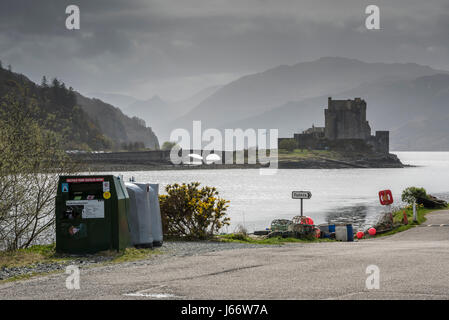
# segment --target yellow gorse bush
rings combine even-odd
[[[171,237],[179,237],[191,239],[206,239],[212,236],[220,230],[223,226],[228,225],[230,220],[226,215],[229,201],[219,198],[216,188],[206,186],[200,189],[200,183],[196,182],[188,183],[167,185],[165,189],[168,194],[159,196],[160,202],[161,213],[165,235]]]

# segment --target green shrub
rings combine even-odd
[[[162,146],[161,149],[164,150],[171,150],[173,147],[178,146],[176,142],[169,141],[165,141]]]
[[[403,191],[402,196],[402,201],[409,204],[409,205],[416,201],[417,198],[427,198],[427,194],[425,189],[424,188],[412,187],[408,187]]]
[[[164,234],[169,237],[193,239],[205,239],[209,238],[219,231],[223,226],[228,225],[230,220],[226,215],[229,201],[218,198],[218,191],[213,187],[207,187],[199,188],[200,183],[194,181],[193,183],[178,185],[180,184],[167,185],[165,189],[168,194],[159,196],[160,202],[161,214],[164,230]]]
[[[285,139],[280,142],[279,147],[281,149],[283,149],[289,152],[291,152],[295,150],[296,146],[296,141],[293,139]]]

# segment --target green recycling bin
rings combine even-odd
[[[107,250],[121,250],[130,246],[130,234],[128,222],[129,198],[125,185],[120,178],[112,175],[96,176],[60,176],[56,199],[56,252],[77,254],[90,253]]]

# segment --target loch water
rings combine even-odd
[[[312,198],[304,201],[304,214],[312,217],[316,224],[328,222],[344,222],[353,223],[357,229],[364,229],[374,224],[386,208],[381,206],[378,199],[378,191],[389,188],[393,193],[396,207],[402,205],[400,198],[402,190],[410,186],[424,187],[430,194],[449,200],[449,152],[395,152],[404,164],[412,165],[414,167],[382,169],[280,169],[273,175],[261,175],[259,169],[203,169],[127,172],[115,172],[111,174],[122,174],[125,181],[133,177],[140,182],[160,183],[160,193],[165,193],[164,188],[167,184],[199,181],[203,185],[217,187],[221,197],[231,201],[228,213],[232,224],[222,232],[233,232],[238,225],[243,225],[250,231],[267,229],[273,219],[281,218],[290,219],[300,213],[300,200],[291,199],[291,192],[295,190],[312,191]]]

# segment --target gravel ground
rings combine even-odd
[[[125,264],[156,264],[173,257],[200,255],[205,253],[244,248],[257,248],[264,247],[264,245],[255,244],[215,242],[201,241],[203,242],[180,242],[170,241],[164,243],[162,247],[154,249],[163,254],[152,255],[149,259],[129,262],[125,262]],[[32,265],[17,267],[12,267],[8,268],[4,267],[0,268],[0,280],[6,280],[13,277],[29,275],[37,273],[46,273],[56,271],[63,271],[67,265],[78,265],[80,268],[91,267],[111,260],[115,257],[92,255],[87,255],[83,256],[76,256],[72,259],[58,263],[54,262],[48,263],[37,263]]]

